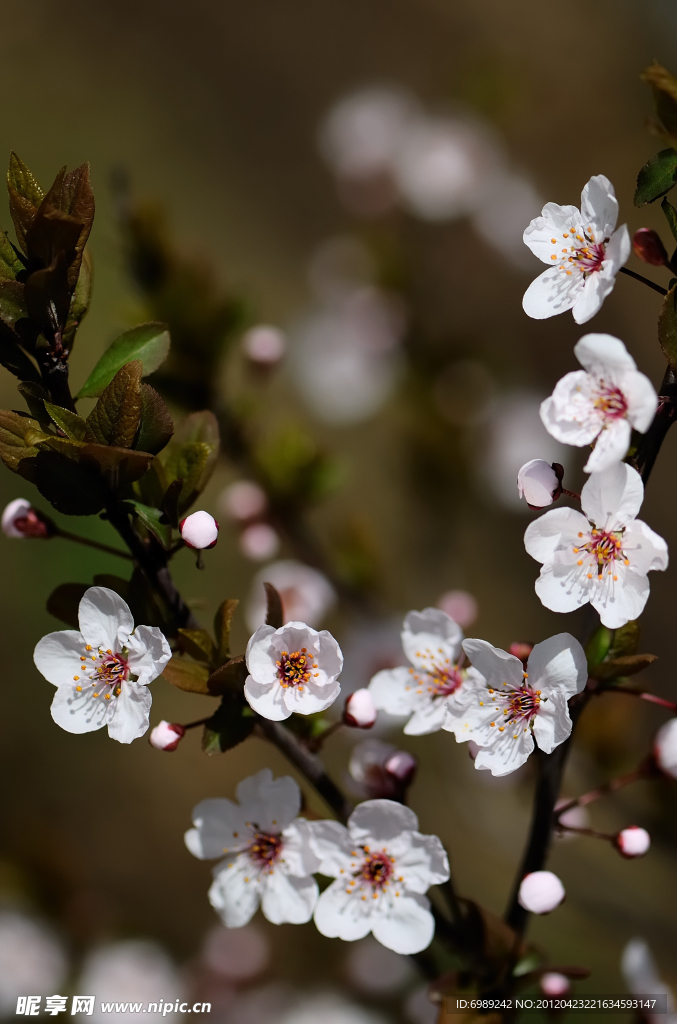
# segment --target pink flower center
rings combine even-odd
[[[284,842],[280,835],[256,831],[250,842],[247,851],[250,858],[255,864],[262,868],[272,868],[273,864],[277,861],[283,848]]]
[[[542,699],[541,690],[535,690],[526,682],[527,674],[524,672],[525,680],[521,687],[497,692],[492,688],[488,688],[488,693],[498,713],[495,720],[490,722],[490,727],[498,729],[498,733],[503,733],[507,727],[514,727],[521,724],[526,732],[530,723],[538,713]],[[513,734],[513,738],[517,739],[517,734]]]
[[[606,248],[604,244],[596,243],[598,244],[588,244],[572,250],[569,260],[580,270],[586,274],[595,272],[600,270],[605,257]]]
[[[109,700],[120,695],[123,682],[129,678],[129,668],[126,658],[120,653],[115,653],[111,650],[98,649],[98,654],[89,653],[92,649],[91,645],[86,645],[87,655],[80,656],[79,675],[74,675],[73,679],[77,684],[76,691],[81,692],[85,686],[94,688],[93,697]]]
[[[596,572],[598,580],[602,580],[605,569],[616,581],[618,577],[614,573],[616,561],[621,561],[626,565],[630,564],[623,549],[623,530],[615,531],[604,531],[593,528],[587,541],[572,548],[574,553],[580,556],[577,560],[577,566],[584,566],[588,562],[587,578],[592,579]],[[579,538],[584,539],[584,534],[579,532]]]
[[[283,651],[276,664],[278,680],[283,688],[296,687],[301,692],[310,678],[311,669],[317,669],[319,665],[315,663],[305,647],[299,651],[291,652]]]
[[[374,890],[381,891],[386,888],[394,872],[394,860],[384,851],[368,852],[369,848],[365,846],[365,856],[360,869],[359,878],[370,885]]]
[[[606,257],[606,244],[609,239],[597,240],[592,225],[586,229],[581,228],[571,228],[561,236],[561,240],[565,243],[560,250],[553,253],[551,257],[552,261],[556,265],[570,277],[576,269],[586,275],[599,271]],[[554,249],[561,245],[555,236],[551,239]]]
[[[620,389],[601,380],[599,383],[599,388],[597,397],[594,403],[595,408],[599,410],[606,419],[615,420],[626,417],[628,409],[626,398]]]
[[[441,647],[436,653],[429,650],[415,652],[417,657],[424,662],[429,661],[430,666],[417,671],[414,667],[409,670],[416,685],[417,694],[422,694],[427,691],[430,696],[434,697],[451,695],[460,687],[465,677],[465,673],[460,667],[458,663],[452,663],[449,658],[445,658]]]

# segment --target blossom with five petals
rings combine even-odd
[[[140,625],[136,627],[129,607],[117,593],[104,587],[92,587],[87,590],[79,604],[79,631],[67,630],[51,633],[41,639],[35,648],[34,661],[41,674],[58,689],[50,707],[55,722],[68,732],[79,734],[95,731],[107,724],[109,737],[123,743],[130,743],[147,732],[152,698],[147,685],[161,674],[172,654],[167,641],[159,628]]]
[[[338,678],[343,666],[343,657],[339,645],[327,630],[317,631],[301,622],[290,622],[276,630],[271,625],[261,625],[249,640],[245,656],[249,674],[245,682],[244,694],[251,707],[265,718],[276,721],[284,720],[294,712],[307,715],[323,711],[333,703],[340,693]]]
[[[459,742],[471,740],[480,747],[475,759],[475,768],[490,770],[494,776],[505,775],[519,768],[528,758],[536,744],[548,754],[571,734],[572,726],[568,711],[568,699],[584,689],[588,679],[586,658],[580,643],[568,633],[561,633],[535,645],[528,658],[526,672],[520,659],[480,639],[466,639],[463,644],[464,651],[477,671],[477,677],[448,702],[445,730],[453,732]]]
[[[528,553],[543,565],[534,589],[546,608],[559,612],[570,612],[589,602],[598,611],[602,623],[609,628],[617,628],[638,617],[644,609],[650,590],[647,573],[652,570],[666,570],[668,563],[667,543],[643,522],[635,518],[643,501],[644,489],[639,472],[625,463],[617,463],[600,473],[593,473],[581,492],[582,513],[570,508],[552,509],[530,524],[525,533],[525,546]]]
[[[463,631],[451,617],[438,608],[427,608],[420,612],[412,610],[405,618],[401,636],[404,652],[413,667],[399,667],[380,671],[372,679],[369,685],[376,707],[390,714],[411,716],[403,731],[411,736],[434,732],[442,728],[446,713],[446,703],[450,696],[462,687],[467,676],[475,674],[474,670],[461,668]]]
[[[631,241],[626,225],[614,231],[618,215],[618,205],[612,184],[603,174],[592,177],[583,189],[580,212],[576,207],[546,203],[540,216],[531,221],[524,233],[524,242],[538,258],[550,267],[529,286],[523,298],[523,308],[528,315],[537,319],[543,319],[571,309],[576,323],[585,323],[597,313],[614,286],[616,274],[627,261],[631,250]]]
[[[449,877],[448,859],[439,837],[418,833],[418,820],[413,811],[397,802],[385,799],[375,799],[360,804],[349,818],[347,828],[334,821],[312,822],[311,844],[320,859],[319,872],[335,879],[319,898],[314,913],[315,924],[323,935],[352,941],[363,938],[371,932],[379,942],[398,953],[412,954],[427,948],[434,934],[434,922],[428,899],[423,895],[431,885],[446,881]]]
[[[585,467],[585,472],[600,472],[624,458],[629,448],[632,428],[644,434],[653,420],[658,404],[658,397],[649,379],[637,370],[636,365],[622,341],[607,334],[589,334],[580,339],[573,350],[584,369],[568,373],[557,383],[553,394],[541,404],[541,418],[548,432],[559,441],[579,447],[596,443]]]
[[[270,769],[264,769],[239,783],[236,790],[238,804],[226,799],[207,799],[198,804],[193,811],[194,827],[185,833],[185,843],[190,852],[201,860],[227,856],[213,868],[214,881],[209,891],[209,899],[227,927],[237,928],[247,924],[261,903],[264,916],[273,923],[305,923],[311,919],[319,889],[312,875],[319,869],[319,859],[310,848],[310,823],[298,816],[301,805],[301,792],[296,782],[288,775],[274,780]]]

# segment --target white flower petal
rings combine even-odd
[[[565,244],[562,238],[563,233],[579,220],[579,210],[573,206],[559,206],[553,203],[547,203],[542,210],[542,215],[532,220],[524,232],[523,237],[524,242],[533,253],[545,263],[551,264],[551,257],[553,253],[553,245],[557,244],[560,248]],[[551,242],[554,236],[556,243]]]
[[[482,748],[478,751],[474,764],[476,769],[489,769],[492,775],[499,777],[511,773],[520,767],[526,762],[534,747],[534,739],[530,728],[518,722],[506,724],[504,732],[500,733],[496,730],[497,738],[490,747]]]
[[[668,565],[668,549],[665,540],[652,530],[647,524],[640,520],[633,520],[626,529],[623,538],[623,549],[630,562],[630,567],[635,573],[644,574],[653,570],[664,571]]]
[[[134,620],[128,605],[117,593],[105,587],[91,587],[86,592],[80,602],[78,614],[80,629],[87,643],[96,649],[101,646],[104,650],[110,649],[116,652],[124,645],[134,628]]]
[[[341,691],[340,683],[334,682],[324,687],[315,687],[312,680],[303,687],[290,687],[283,691],[283,701],[286,708],[292,713],[308,715],[324,711],[334,703]]]
[[[639,617],[647,602],[650,589],[648,578],[644,575],[628,570],[623,566],[617,566],[616,571],[618,582],[614,582],[607,574],[600,583],[595,578],[590,598],[591,605],[599,612],[601,623],[611,629],[616,629]]]
[[[142,682],[149,683],[158,677],[171,658],[172,654],[168,642],[159,628],[140,625],[129,638],[126,644],[129,650],[128,663],[131,672],[139,677]]]
[[[603,472],[622,460],[625,456],[630,446],[631,432],[631,426],[628,420],[624,418],[620,418],[611,422],[601,430],[594,448],[590,455],[584,468],[585,472],[592,473]]]
[[[72,684],[74,689],[75,683],[73,677],[79,674],[80,662],[80,657],[86,655],[85,641],[81,633],[73,630],[65,630],[48,634],[39,641],[34,652],[34,663],[43,676],[51,683],[56,686]]]
[[[529,684],[533,689],[540,689],[547,698],[556,691],[568,698],[584,690],[588,678],[587,661],[582,645],[569,633],[560,633],[534,646],[528,659],[527,668]]]
[[[412,672],[407,667],[399,667],[392,669],[381,670],[373,677],[368,686],[377,709],[383,710],[392,715],[410,715],[421,702],[414,682]]]
[[[302,924],[311,920],[319,892],[317,884],[312,877],[293,877],[276,865],[270,874],[264,874],[261,885],[261,902],[263,915],[273,924],[291,923]]]
[[[581,324],[585,323],[592,319],[601,308],[605,299],[612,292],[615,282],[615,274],[603,263],[602,268],[589,274],[585,280],[583,288],[578,295],[573,305],[572,310],[573,317],[576,323]]]
[[[511,686],[519,687],[523,680],[523,671],[522,662],[517,658],[483,640],[468,638],[463,643],[463,648],[472,665],[484,678],[487,688],[500,687],[505,683]]]
[[[590,376],[584,371],[574,371],[565,375],[557,384],[552,395],[541,404],[540,411],[541,420],[550,434],[563,443],[579,446],[590,444],[600,431],[603,421],[594,404],[596,396]]]
[[[411,836],[411,844],[406,851],[398,856],[396,863],[397,872],[404,880],[403,884],[408,891],[424,894],[431,885],[446,881],[449,877],[449,865],[446,852],[439,838],[434,835],[424,835],[414,831]]]
[[[441,609],[429,607],[420,612],[416,611],[409,612],[404,621],[404,626],[401,636],[404,653],[412,664],[421,669],[429,668],[431,663],[430,654],[436,662],[445,659],[455,660],[458,655],[463,634],[456,622]]]
[[[581,198],[581,210],[582,226],[585,231],[591,225],[597,234],[598,230],[602,237],[595,240],[599,242],[611,236],[617,223],[619,209],[613,186],[607,177],[601,174],[593,176],[583,188]]]
[[[408,735],[423,735],[432,733],[441,729],[446,717],[446,703],[448,698],[440,696],[426,702],[425,706],[418,708],[404,727],[404,733]]]
[[[418,830],[418,820],[416,814],[409,808],[397,802],[386,799],[374,799],[359,804],[348,819],[348,830],[353,841],[359,845],[389,843],[404,832]]]
[[[608,334],[598,333],[591,333],[582,337],[574,347],[574,353],[585,370],[598,377],[608,376],[610,371],[617,375],[636,370],[636,363],[621,340]]]
[[[291,875],[301,878],[319,871],[320,860],[311,844],[313,834],[311,823],[302,818],[296,818],[282,833],[284,841],[284,864],[286,872]]]
[[[401,954],[414,954],[426,948],[432,940],[435,928],[433,915],[429,911],[429,901],[423,896],[403,892],[400,897],[393,897],[393,908],[390,914],[375,918],[372,929],[374,937],[383,945]]]
[[[226,927],[235,928],[244,926],[249,922],[258,908],[260,896],[257,872],[246,855],[237,855],[230,861],[225,861],[214,870],[214,880],[208,892],[209,901],[218,912]]]
[[[606,247],[605,258],[603,265],[603,270],[606,269],[613,275],[617,274],[621,267],[625,265],[631,253],[632,245],[628,229],[626,225],[622,225],[619,229],[615,231]]]
[[[633,427],[641,433],[645,433],[653,421],[658,405],[658,397],[651,381],[643,374],[639,372],[631,372],[622,377],[622,389],[627,401],[628,409],[627,415]]]
[[[589,523],[585,516],[571,508],[558,508],[547,512],[528,526],[524,538],[525,548],[528,554],[536,560],[543,563],[552,560],[555,552],[562,548],[573,546],[576,538],[580,532],[589,532]]]
[[[187,846],[191,853],[200,859],[210,859],[220,857],[226,852],[240,847],[250,834],[245,824],[248,819],[246,811],[228,799],[219,798],[203,800],[194,808],[192,818],[195,827],[187,832],[184,837]]]
[[[108,733],[111,738],[122,743],[129,743],[145,734],[149,726],[149,716],[152,703],[152,696],[147,686],[128,680],[122,683],[121,692],[118,697],[113,697],[107,702],[112,708],[108,718]],[[98,699],[104,701],[104,696]]]
[[[584,284],[583,275],[578,272],[570,276],[556,267],[551,267],[534,280],[524,294],[522,303],[525,313],[529,316],[536,319],[545,319],[571,309],[583,291]]]
[[[257,682],[251,675],[246,678],[244,689],[244,696],[255,712],[272,721],[280,721],[290,717],[292,712],[288,709],[284,701],[285,691],[277,680],[271,684]]]
[[[331,938],[340,938],[345,941],[354,941],[365,937],[372,929],[371,906],[365,909],[361,899],[346,892],[346,881],[342,878],[336,880],[320,895],[315,907],[314,916],[315,925],[320,933]]]
[[[242,780],[236,788],[236,796],[249,821],[253,821],[262,831],[277,833],[286,828],[298,815],[301,805],[301,792],[295,780],[289,776],[274,778],[270,769],[263,769],[257,773]]]
[[[310,833],[310,846],[321,862],[317,872],[332,877],[336,877],[349,870],[353,858],[351,852],[354,848],[353,841],[347,829],[338,822],[330,821],[316,821],[309,823]]]
[[[542,568],[539,576],[535,583],[535,591],[544,606],[555,612],[564,613],[571,612],[589,602],[592,582],[588,579],[584,568],[578,572],[570,566],[545,563]]]
[[[539,747],[548,754],[568,738],[572,730],[572,723],[569,715],[566,697],[563,692],[554,691],[549,694],[547,701],[542,700],[533,723],[533,730],[535,739]]]
[[[68,732],[75,734],[81,734],[95,731],[103,727],[109,716],[109,702],[104,703],[101,699],[93,697],[93,687],[89,686],[79,693],[75,689],[75,682],[58,686],[51,705],[51,715],[56,724]]]
[[[245,657],[247,666],[252,676],[259,684],[272,685],[277,678],[275,658],[271,657],[271,648],[272,638],[276,630],[271,626],[264,624],[257,629],[248,642]]]
[[[618,463],[601,472],[593,474],[583,487],[581,494],[581,505],[584,513],[597,528],[607,530],[626,525],[635,518],[640,509],[644,495],[644,487],[639,473],[632,467],[624,463]]]

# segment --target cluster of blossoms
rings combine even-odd
[[[214,879],[208,897],[228,928],[245,926],[260,905],[265,917],[273,923],[304,923],[313,918],[321,934],[353,941],[372,933],[379,942],[399,953],[415,953],[430,945],[435,925],[425,894],[429,887],[449,879],[447,856],[438,837],[421,835],[415,813],[397,802],[384,799],[366,801],[358,806],[345,826],[333,821],[310,822],[299,816],[302,793],[290,777],[275,779],[267,768],[239,783],[236,792],[238,804],[225,799],[204,800],[193,812],[193,825],[184,838],[191,853],[202,860],[225,857],[213,870]],[[335,879],[321,894],[313,877],[315,872]]]

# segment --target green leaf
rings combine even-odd
[[[46,605],[47,611],[53,616],[75,630],[80,630],[78,612],[80,602],[85,593],[89,588],[89,584],[73,583],[65,583],[56,587],[49,596]]]
[[[19,273],[24,269],[24,265],[18,257],[4,231],[0,228],[0,279],[7,280],[15,280]]]
[[[47,413],[45,407],[45,402],[49,400],[49,394],[41,384],[37,384],[32,382],[22,381],[18,386],[18,390],[24,399],[29,409],[31,416],[39,422],[42,427],[51,426],[51,419]]]
[[[663,198],[661,205],[661,208],[667,220],[674,239],[677,241],[677,211],[673,205],[669,202],[667,198]]]
[[[640,207],[653,202],[672,189],[677,181],[677,153],[675,149],[670,148],[661,151],[649,160],[640,171],[638,175],[634,200],[635,206]]]
[[[28,168],[13,151],[12,152],[7,176],[10,211],[15,228],[19,246],[26,252],[26,231],[33,222],[44,196],[42,189]]]
[[[25,293],[25,286],[19,282],[6,280],[0,280],[0,318],[10,327],[14,327],[16,322],[28,316]]]
[[[600,625],[593,634],[586,645],[585,650],[589,672],[602,662],[607,655],[610,649],[613,637],[613,631],[606,626]]]
[[[597,666],[594,671],[595,678],[606,681],[631,675],[641,672],[658,659],[654,654],[632,654],[608,660]]]
[[[162,675],[169,683],[185,691],[210,695],[207,683],[209,676],[209,669],[203,664],[185,659],[174,655],[164,669]]]
[[[23,382],[30,382],[34,385],[38,385],[41,379],[38,369],[20,346],[15,334],[3,324],[0,327],[0,363]]]
[[[52,186],[43,199],[39,213],[52,209],[71,219],[80,226],[72,245],[73,255],[69,255],[69,284],[71,291],[77,283],[83,253],[91,230],[95,212],[94,196],[90,181],[90,171],[89,164],[84,164],[65,174],[65,168],[58,174]]]
[[[142,407],[139,431],[134,447],[139,450],[156,454],[166,447],[174,433],[174,423],[162,398],[153,388],[146,384],[141,384]]]
[[[246,679],[248,675],[244,654],[231,659],[214,671],[208,679],[208,691],[214,695],[221,695],[229,691],[234,692],[242,696]]]
[[[141,325],[123,333],[109,347],[95,366],[78,395],[79,398],[99,396],[121,368],[132,360],[141,360],[143,367],[142,376],[146,376],[158,369],[167,357],[170,346],[170,337],[165,324],[153,322]]]
[[[625,625],[614,630],[613,637],[608,654],[608,658],[617,658],[629,655],[633,655],[637,652],[639,645],[641,629],[639,621],[635,620],[630,620]]]
[[[657,115],[664,130],[668,137],[677,139],[677,80],[661,65],[655,61],[641,76],[644,81],[651,85],[654,97],[654,101]]]
[[[209,721],[205,724],[202,740],[202,749],[209,756],[217,755],[233,748],[248,738],[253,730],[256,720],[242,696],[234,692],[227,692],[222,698],[218,709]]]
[[[223,601],[217,610],[214,619],[214,629],[216,640],[217,649],[216,654],[219,664],[227,662],[230,658],[230,635],[233,615],[240,601],[233,599],[228,599]]]
[[[677,287],[673,286],[664,298],[658,321],[658,334],[659,342],[666,358],[673,370],[677,370]]]
[[[48,438],[37,421],[30,417],[24,416],[12,411],[0,410],[0,457],[6,466],[16,473],[22,460],[29,458],[34,458],[38,453],[37,445]]]
[[[96,405],[87,418],[88,439],[101,444],[127,448],[132,446],[139,426],[142,404],[140,385],[143,368],[141,360],[134,360],[121,368],[103,391]]]
[[[106,481],[110,490],[115,491],[140,479],[145,475],[154,458],[150,453],[138,452],[132,449],[90,443],[81,447],[79,453],[80,462],[101,474]]]
[[[207,630],[201,629],[189,629],[181,628],[178,630],[179,638],[179,643],[183,652],[188,654],[195,659],[199,661],[204,662],[208,665],[212,664],[215,654],[215,648],[214,643]]]
[[[161,510],[145,505],[133,499],[128,499],[123,503],[132,509],[134,514],[142,524],[159,542],[167,550],[171,545],[171,528],[168,523],[163,522],[163,514]]]
[[[81,322],[88,311],[91,300],[93,281],[93,263],[91,253],[87,246],[84,251],[79,275],[71,301],[65,328],[63,334],[63,344],[70,351],[74,345],[75,336]]]
[[[34,458],[30,460],[30,478],[36,485],[41,494],[59,511],[69,515],[94,515],[104,508],[107,498],[107,490],[101,477],[91,470],[67,456],[54,451],[40,450]]]
[[[276,629],[281,628],[284,624],[284,616],[282,600],[276,588],[270,582],[264,582],[267,604],[266,623],[272,626]]]
[[[87,427],[84,419],[75,413],[67,409],[54,405],[46,400],[44,407],[55,424],[65,433],[68,438],[78,441],[84,441]]]
[[[171,526],[176,529],[178,528],[179,520],[178,504],[183,482],[180,478],[173,481],[166,489],[161,500],[161,506]],[[157,459],[154,464],[159,467],[160,463]]]

